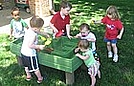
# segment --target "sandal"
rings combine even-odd
[[[38,85],[39,84],[42,83],[42,82],[44,78],[42,76],[42,80],[37,80]]]
[[[42,80],[37,80],[38,85],[39,84],[42,83],[43,80],[46,80],[46,77],[44,76],[43,75]]]
[[[26,78],[27,81],[30,81],[31,80],[31,76],[30,78]]]
[[[31,77],[26,77],[26,80],[29,81],[31,80]]]

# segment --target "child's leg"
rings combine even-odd
[[[118,61],[118,50],[116,44],[117,43],[113,44],[112,45],[114,54],[113,61],[116,62]]]
[[[98,72],[98,77],[101,78],[101,74],[99,69]]]
[[[109,53],[111,50],[111,43],[109,42],[107,42],[107,49]]]
[[[117,48],[116,44],[112,44],[112,48],[113,48],[114,55],[117,55]]]
[[[107,42],[107,44],[108,56],[109,58],[112,57],[111,44],[110,42]]]
[[[91,81],[91,86],[95,86],[96,82],[96,78],[97,72],[100,79],[100,75],[99,66],[100,66],[99,62],[96,62],[96,63],[89,67],[88,70],[88,74],[90,75],[91,79],[92,83]]]
[[[28,79],[32,78],[31,77],[31,73],[29,71],[28,67],[25,67],[25,70],[27,78]]]
[[[41,80],[42,82],[43,78],[41,75],[40,70],[38,70],[34,72],[38,79],[39,80]]]
[[[91,82],[92,80],[91,86],[95,86],[96,80],[95,76],[91,75],[90,78],[91,76]]]

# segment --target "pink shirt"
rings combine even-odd
[[[102,23],[106,25],[105,38],[112,40],[112,39],[116,39],[119,31],[123,28],[123,26],[120,20],[119,19],[115,20],[111,20],[108,16],[105,16],[101,21]]]

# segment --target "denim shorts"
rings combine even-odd
[[[104,38],[104,42],[109,42],[113,44],[116,44],[117,43],[117,39],[114,39],[110,40],[106,38]]]

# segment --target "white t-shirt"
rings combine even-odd
[[[20,18],[19,20],[12,19],[10,23],[10,28],[13,29],[13,34],[12,34],[15,38],[19,38],[23,36],[24,36],[25,32],[24,28],[25,30],[25,27],[29,27],[28,26],[23,19]]]
[[[38,41],[37,38],[37,33],[36,33],[32,30],[29,28],[26,32],[24,36],[23,45],[22,43],[21,52],[22,54],[28,56],[36,56],[36,50],[29,47],[28,44],[29,46],[29,41],[31,41],[32,37],[35,37],[36,38],[33,44],[35,44],[36,45]]]
[[[95,35],[91,32],[88,33],[90,34],[86,35],[88,36],[82,37],[81,33],[78,34],[81,39],[92,39],[96,40],[96,39]],[[96,42],[90,42],[92,43],[91,46],[92,51],[95,51],[96,49]]]

